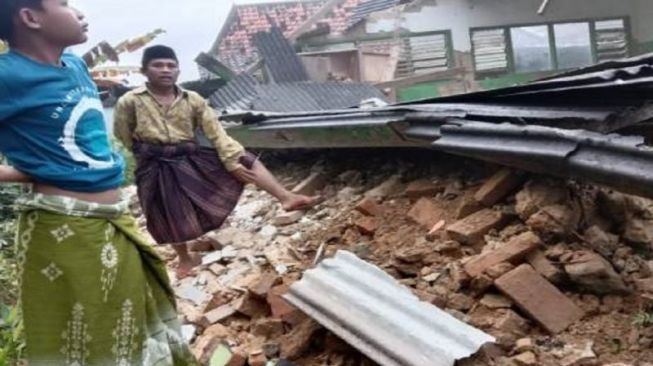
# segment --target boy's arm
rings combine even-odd
[[[215,113],[205,100],[203,99],[198,101],[198,111],[197,115],[199,119],[199,124],[209,140],[216,150],[220,158],[227,170],[232,172],[243,168],[239,160],[245,153],[244,147],[238,142],[229,136],[224,129],[218,119]]]
[[[127,149],[131,150],[133,143],[133,133],[136,122],[136,117],[133,103],[131,101],[128,96],[122,96],[117,102],[114,108],[114,134]]]
[[[0,183],[28,183],[32,181],[31,177],[30,177],[10,166],[4,165],[0,165]]]

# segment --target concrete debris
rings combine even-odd
[[[594,294],[603,295],[614,293],[623,294],[627,294],[629,290],[621,277],[616,272],[610,263],[598,254],[588,251],[575,252],[573,256],[565,266],[565,270],[572,282],[579,286],[584,290]]]
[[[401,191],[403,185],[401,182],[401,175],[394,175],[389,178],[375,188],[367,192],[365,196],[369,198],[383,199],[389,196],[396,194]]]
[[[523,220],[527,220],[542,208],[552,205],[568,202],[568,192],[567,188],[560,184],[552,181],[533,180],[526,183],[523,189],[516,194],[516,203],[515,207],[516,211]]]
[[[281,357],[293,360],[301,356],[309,347],[315,333],[321,329],[321,326],[313,320],[306,319],[289,333],[285,335],[280,339],[281,347]]]
[[[532,352],[535,348],[535,344],[532,338],[522,338],[518,340],[517,340],[515,345],[514,352],[517,353]]]
[[[290,225],[297,222],[301,220],[304,214],[300,211],[294,211],[290,212],[286,212],[278,215],[274,220],[274,224],[277,226],[285,226]]]
[[[577,208],[562,204],[556,204],[543,207],[529,218],[526,222],[529,227],[544,238],[566,238],[575,233],[581,218],[581,213]]]
[[[589,228],[584,232],[583,237],[588,246],[602,256],[607,258],[612,256],[619,246],[619,238],[618,236],[607,232],[595,225]]]
[[[326,184],[326,177],[322,173],[318,172],[312,173],[304,180],[295,187],[293,188],[292,192],[297,194],[301,194],[309,196],[313,196],[314,195],[323,189]]]
[[[533,366],[538,364],[537,360],[537,356],[532,352],[531,351],[527,351],[519,354],[511,358],[518,366]]]
[[[596,359],[596,355],[593,350],[593,342],[588,342],[585,346],[576,348],[572,346],[565,349],[566,354],[560,361],[561,366],[581,366],[586,365]]]
[[[487,166],[449,160],[441,166],[384,158],[348,159],[346,163],[328,162],[317,168],[294,162],[271,168],[284,184],[310,194],[320,192],[325,199],[315,211],[282,214],[273,197],[247,186],[238,208],[221,229],[193,242],[191,248],[203,261],[191,278],[174,281],[184,339],[192,343],[193,352],[202,363],[228,366],[281,365],[279,358],[296,360],[297,365],[370,365],[352,340],[316,324],[309,316],[283,298],[296,281],[304,281],[311,268],[329,264],[337,250],[350,250],[402,285],[402,291],[388,290],[385,296],[398,302],[407,293],[422,305],[433,305],[495,338],[494,352],[487,353],[485,347],[470,359],[459,362],[461,366],[538,365],[646,365],[635,361],[653,359],[653,330],[649,327],[636,327],[631,324],[642,311],[653,311],[653,201],[581,184],[536,177],[529,181],[519,172],[501,169],[488,175]],[[175,252],[164,246],[157,248],[172,268],[176,265]],[[137,201],[131,205],[143,226],[144,222]],[[320,292],[326,297],[341,290],[339,284],[337,289]],[[360,279],[353,279],[342,285],[351,288]],[[389,345],[381,351],[392,351],[397,345]],[[556,336],[542,335],[543,330]]]

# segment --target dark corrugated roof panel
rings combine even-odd
[[[248,110],[252,100],[256,97],[258,82],[253,76],[243,73],[233,79],[209,98],[210,103],[213,108],[220,109]]]
[[[261,92],[254,102],[253,110],[281,112],[293,112],[317,110],[325,110],[355,107],[365,100],[372,98],[384,99],[383,94],[372,85],[360,83],[316,82],[304,82],[302,83],[261,85]]]
[[[611,134],[607,135],[577,130],[565,130],[536,126],[518,126],[510,124],[494,124],[463,121],[444,125],[439,128],[439,138],[433,142],[433,147],[446,152],[501,164],[539,173],[582,179],[605,185],[621,191],[647,197],[653,197],[653,149],[645,145],[642,137]]]
[[[309,77],[305,67],[290,43],[284,36],[279,27],[273,27],[270,32],[260,32],[254,35],[254,41],[260,56],[264,62],[272,82],[278,83],[308,81]]]
[[[211,105],[218,110],[237,111],[247,110],[288,113],[293,112],[316,111],[347,108],[359,106],[362,101],[373,98],[384,99],[384,95],[372,85],[360,83],[348,83],[328,82],[324,83],[310,82],[272,84],[251,84],[253,78],[240,76],[215,93],[210,99]]]

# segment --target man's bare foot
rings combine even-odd
[[[307,210],[315,206],[320,203],[324,200],[322,196],[313,196],[311,197],[303,195],[294,194],[287,199],[281,202],[282,206],[285,211],[292,211]]]
[[[194,268],[201,263],[200,258],[194,255],[191,255],[184,258],[179,257],[179,262],[176,269],[176,276],[178,280],[180,280],[189,276],[193,273]]]

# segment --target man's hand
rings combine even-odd
[[[258,177],[254,171],[247,168],[241,165],[239,167],[232,171],[231,172],[235,177],[244,183],[254,183],[257,181],[257,177]]]
[[[32,178],[10,166],[4,165],[0,165],[0,183],[28,183],[32,181]]]

